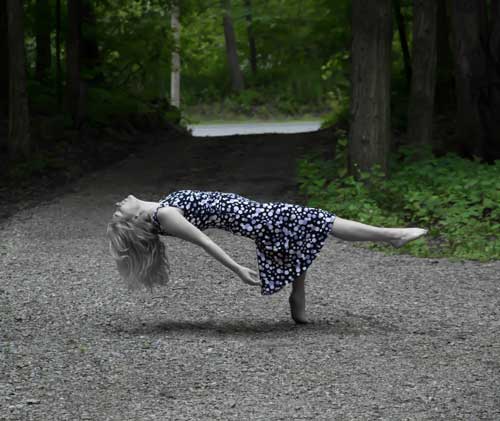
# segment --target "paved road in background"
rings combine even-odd
[[[193,136],[200,137],[209,137],[226,136],[244,134],[282,133],[295,133],[312,132],[318,130],[320,127],[321,121],[301,121],[299,122],[279,122],[247,123],[200,124],[190,125],[189,127],[192,131]]]

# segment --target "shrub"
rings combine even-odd
[[[498,182],[500,178],[500,161],[496,161],[494,165],[482,164],[477,159],[472,161],[451,154],[438,158],[429,153],[425,158],[414,161],[415,150],[404,148],[392,156],[390,162],[390,176],[386,178],[378,167],[368,172],[360,172],[358,180],[347,174],[347,140],[343,137],[338,141],[335,159],[326,161],[311,153],[299,161],[298,169],[300,190],[308,197],[308,204],[329,210],[344,218],[357,220],[364,223],[381,226],[416,226],[430,228],[429,235],[405,246],[404,250],[421,257],[449,257],[455,259],[487,260],[500,258],[500,188]],[[388,250],[387,246],[373,245],[373,248]]]

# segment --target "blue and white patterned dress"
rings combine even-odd
[[[325,210],[278,202],[260,203],[237,194],[214,191],[180,190],[171,193],[159,201],[159,205],[153,216],[153,220],[157,225],[162,235],[168,235],[162,231],[157,215],[158,210],[166,205],[182,209],[187,220],[202,231],[208,228],[218,228],[255,240],[260,279],[262,283],[261,295],[270,295],[281,289],[306,271],[321,250],[333,226],[335,215]]]

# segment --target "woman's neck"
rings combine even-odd
[[[138,198],[139,202],[139,212],[143,211],[147,214],[152,217],[157,208],[158,208],[159,204],[158,202],[154,202],[139,200]]]

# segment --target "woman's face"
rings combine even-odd
[[[124,199],[120,202],[116,202],[117,209],[113,215],[114,218],[121,218],[126,217],[133,218],[138,215],[140,208],[139,200],[132,195],[129,195]]]

